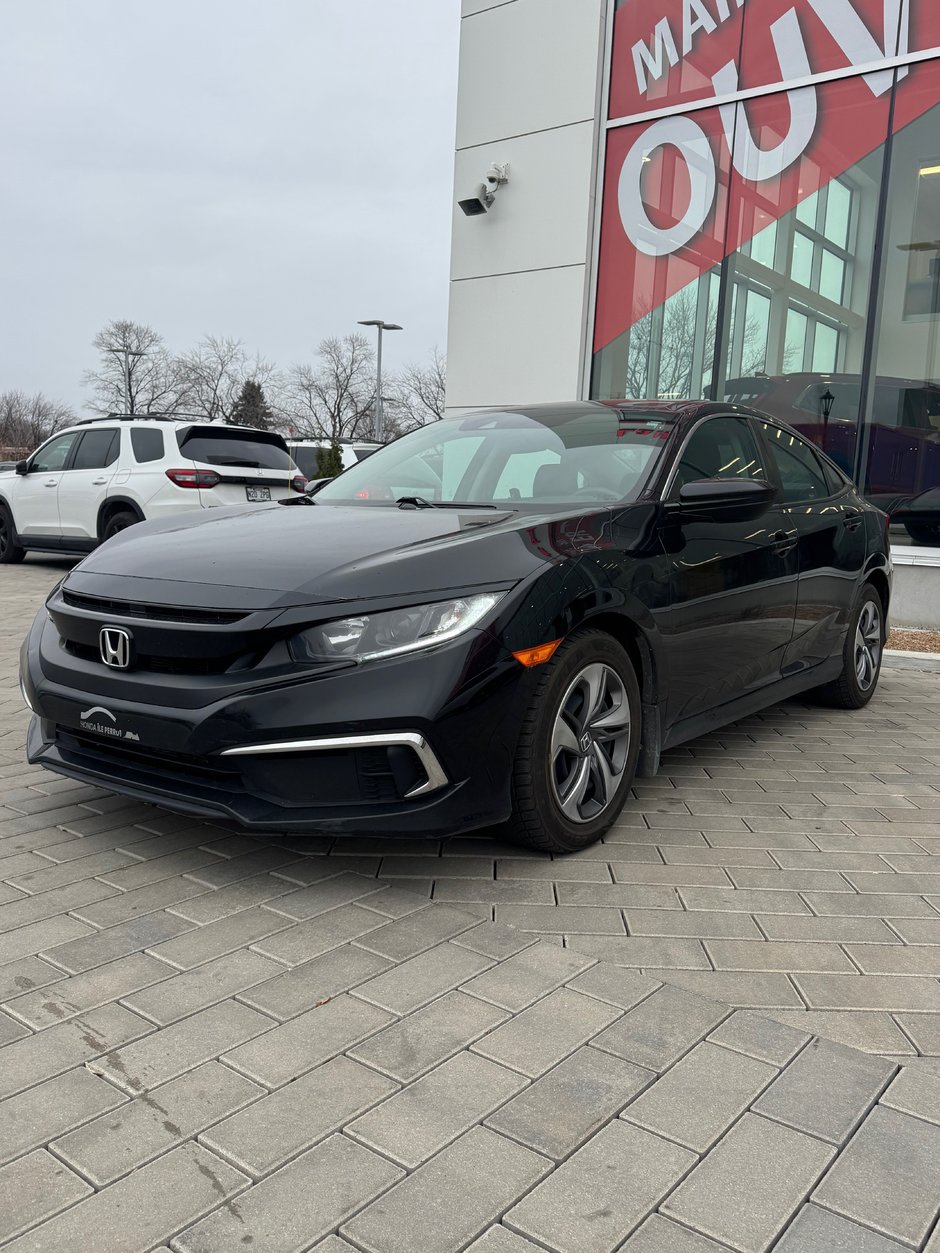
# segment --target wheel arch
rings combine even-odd
[[[637,770],[638,777],[653,777],[658,773],[663,739],[663,725],[659,691],[659,670],[657,656],[647,634],[637,622],[626,614],[605,610],[586,616],[578,626],[603,631],[620,643],[627,653],[639,682],[643,715],[640,752]]]
[[[888,577],[883,568],[876,566],[866,571],[865,582],[870,583],[875,587],[881,599],[885,623],[887,624],[890,610],[890,585]]]
[[[145,516],[142,509],[132,498],[125,496],[114,496],[106,499],[99,508],[97,523],[97,534],[99,543],[102,539],[104,530],[108,522],[117,512],[132,511],[137,517],[138,521],[145,521]]]

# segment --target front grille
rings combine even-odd
[[[144,747],[130,745],[126,742],[61,728],[56,729],[56,743],[65,755],[81,755],[112,766],[116,763],[151,773],[158,773],[233,790],[240,790],[240,777],[238,769],[218,761]]]
[[[182,675],[212,675],[225,673],[243,654],[238,653],[208,658],[199,658],[145,654],[136,656],[130,670]],[[71,655],[86,661],[103,665],[98,647],[82,644],[67,639],[64,644],[66,650]]]
[[[72,607],[98,613],[105,617],[116,616],[163,622],[209,625],[230,625],[243,620],[247,615],[242,612],[186,607],[155,605],[87,595],[64,589],[61,593],[64,603]]]

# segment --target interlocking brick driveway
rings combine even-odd
[[[478,837],[439,843],[260,839],[123,800],[25,766],[22,749],[26,720],[14,676],[19,640],[62,565],[35,561],[0,571],[4,623],[0,704],[0,1245],[15,1251],[145,1253],[168,1241],[181,1253],[318,1249],[319,1253],[529,1253],[721,1253],[940,1250],[940,1078],[940,912],[939,675],[889,671],[870,711],[850,716],[790,703],[670,754],[659,779],[643,782],[605,845],[556,861]]]

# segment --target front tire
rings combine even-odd
[[[101,543],[105,542],[123,530],[138,523],[140,519],[132,510],[121,510],[111,515],[102,532]]]
[[[0,507],[0,564],[18,564],[24,560],[26,553],[24,548],[17,542],[15,530],[12,518],[8,510],[4,507]]]
[[[884,606],[877,589],[872,584],[865,584],[850,620],[843,648],[843,669],[838,679],[816,690],[821,702],[836,708],[859,709],[867,705],[875,693],[880,675],[885,639]]]
[[[568,638],[544,667],[525,720],[516,753],[512,782],[512,814],[504,835],[530,847],[556,853],[572,852],[591,845],[607,831],[622,810],[634,777],[640,745],[641,707],[638,681],[627,653],[610,635],[598,630],[583,630]]]

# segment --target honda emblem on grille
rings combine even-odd
[[[131,638],[129,632],[120,628],[105,628],[100,629],[99,638],[99,645],[101,660],[107,667],[122,669],[127,669],[130,663],[131,655]]]

